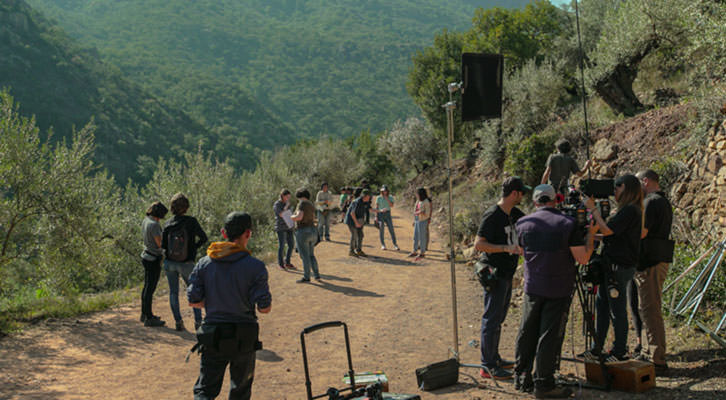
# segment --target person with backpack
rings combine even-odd
[[[170,207],[174,216],[166,225],[163,231],[162,247],[165,252],[164,269],[169,285],[169,298],[171,310],[176,321],[175,330],[180,331],[184,330],[183,320],[180,311],[178,295],[179,295],[179,277],[189,286],[189,277],[195,265],[197,250],[207,242],[208,238],[196,218],[185,215],[189,207],[189,201],[183,193],[177,193],[172,197]],[[194,307],[195,331],[201,324],[202,320],[201,309]]]
[[[165,217],[168,210],[162,203],[157,201],[152,204],[146,212],[146,216],[142,223],[142,232],[144,249],[141,255],[144,272],[144,284],[141,295],[141,300],[142,308],[140,320],[146,326],[152,327],[165,325],[165,322],[157,316],[153,315],[152,308],[153,295],[155,291],[159,280],[161,267],[161,261],[163,256],[162,245],[162,230],[159,221]]]

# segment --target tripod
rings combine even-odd
[[[582,332],[585,338],[585,342],[586,348],[593,348],[600,349],[598,356],[598,360],[603,379],[604,385],[586,384],[582,385],[578,382],[568,381],[561,381],[562,384],[574,386],[581,386],[587,388],[607,391],[611,390],[612,378],[605,363],[606,356],[602,351],[603,343],[599,340],[595,330],[595,298],[597,293],[596,286],[588,283],[584,281],[582,273],[578,271],[575,276],[575,284],[577,296],[582,310],[583,320]],[[583,363],[583,361],[576,358],[560,357],[560,360],[578,363]]]

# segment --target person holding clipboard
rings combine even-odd
[[[294,238],[293,233],[294,223],[291,218],[292,214],[289,208],[290,204],[289,201],[292,193],[287,189],[282,189],[279,198],[273,205],[273,211],[275,215],[275,228],[278,238],[278,267],[283,270],[296,268],[290,262],[292,253],[294,246]],[[285,254],[285,245],[287,245],[287,251]]]

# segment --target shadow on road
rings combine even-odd
[[[341,286],[330,283],[323,280],[315,282],[315,286],[318,286],[324,289],[334,292],[341,293],[347,296],[360,297],[385,297],[385,295],[366,290],[349,287]]]

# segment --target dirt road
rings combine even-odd
[[[420,392],[416,386],[414,369],[445,359],[452,340],[449,265],[441,248],[441,240],[433,235],[430,252],[425,260],[415,262],[406,256],[412,245],[411,220],[407,210],[394,210],[394,223],[402,251],[381,251],[376,228],[365,227],[364,249],[371,257],[364,259],[347,257],[348,230],[344,225],[334,225],[331,242],[323,242],[316,249],[323,279],[321,283],[295,284],[300,272],[287,272],[270,265],[270,284],[273,295],[273,311],[260,317],[261,336],[265,349],[258,353],[253,399],[305,399],[305,389],[299,335],[303,327],[324,321],[341,320],[349,324],[355,371],[383,370],[389,376],[391,392],[420,393],[424,399],[503,399],[527,397],[514,391],[510,382],[496,387],[478,377],[476,369],[462,369],[458,385],[432,392]],[[103,312],[68,320],[48,321],[0,341],[0,399],[191,399],[191,390],[198,373],[199,358],[195,353],[187,364],[183,359],[195,340],[192,332],[177,332],[170,328],[145,328],[138,322],[139,304],[130,304]],[[659,389],[635,398],[657,395],[666,398],[724,398],[724,354],[716,352],[721,358],[713,363],[695,359],[685,359],[681,365],[673,361],[671,366],[696,366],[688,378],[658,378]],[[309,336],[308,343],[314,393],[323,393],[328,386],[342,386],[341,379],[347,368],[341,330],[324,330]],[[481,287],[471,277],[466,266],[457,264],[460,346],[463,361],[476,363],[479,358],[478,340],[481,312]],[[519,314],[515,295],[512,310],[503,329],[501,352],[505,358],[513,358]],[[167,298],[161,292],[154,302],[154,311],[173,324]],[[582,391],[582,398],[621,398],[632,395]],[[187,325],[192,325],[191,310],[185,309],[184,314]],[[228,384],[226,380],[220,398],[226,398]],[[565,365],[564,372],[584,372]],[[292,263],[302,266],[296,255]]]

